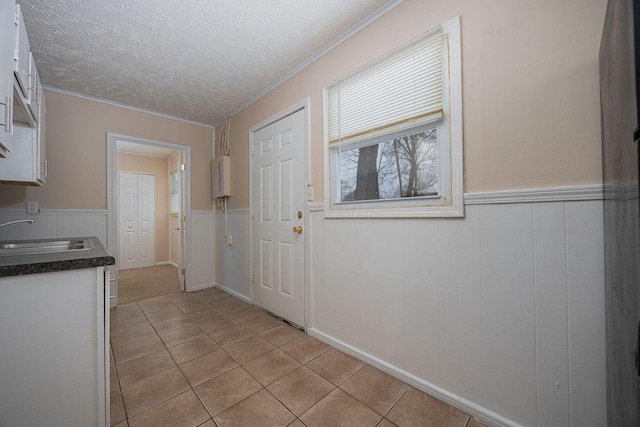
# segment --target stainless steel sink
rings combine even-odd
[[[10,242],[0,243],[0,256],[20,255],[67,252],[72,251],[81,251],[94,249],[92,242],[88,239],[59,239],[61,240],[38,241],[26,241],[11,243]]]

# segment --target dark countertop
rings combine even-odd
[[[2,241],[0,244],[12,243],[35,242],[43,242],[75,239],[86,239],[92,242],[93,248],[86,250],[40,253],[8,255],[0,255],[0,277],[14,276],[89,268],[115,264],[115,259],[104,247],[96,236],[88,237],[58,238],[15,241]]]

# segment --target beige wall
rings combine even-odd
[[[230,208],[246,208],[249,204],[248,137],[250,128],[304,98],[310,97],[311,174],[317,202],[323,202],[323,171],[322,88],[334,80],[456,15],[460,15],[462,40],[465,192],[551,187],[601,183],[600,120],[598,78],[598,54],[606,4],[605,0],[535,0],[523,1],[499,0],[406,0],[381,18],[233,117],[230,136],[234,195],[230,199]]]
[[[155,176],[155,247],[155,262],[164,262],[169,261],[169,237],[168,233],[169,225],[169,205],[170,201],[169,192],[169,160],[166,158],[150,157],[123,153],[117,153],[117,171],[131,172],[151,174]]]
[[[0,208],[17,208],[24,209],[26,200],[38,201],[43,209],[107,209],[106,136],[108,132],[184,145],[192,147],[192,210],[211,210],[209,161],[212,157],[213,128],[197,125],[69,95],[48,91],[46,95],[47,99],[47,154],[49,175],[45,186],[40,188],[0,185]]]

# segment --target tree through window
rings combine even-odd
[[[340,150],[340,200],[344,202],[362,200],[392,199],[415,197],[434,196],[438,195],[438,152],[437,129],[433,128],[420,132],[401,136],[369,146],[344,150]]]

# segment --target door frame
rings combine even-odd
[[[303,150],[303,175],[305,179],[304,188],[309,189],[312,184],[310,173],[311,169],[309,152],[310,136],[310,99],[307,97],[253,126],[249,130],[248,152],[249,158],[249,183],[253,182],[253,157],[251,153],[254,140],[254,134],[258,131],[300,110],[304,111]],[[310,250],[311,222],[309,216],[310,212],[308,194],[306,191],[303,198],[306,202],[303,207],[304,211],[303,226],[306,232],[302,234],[304,251],[304,267],[302,288],[304,304],[304,325],[297,325],[304,328],[311,327],[310,308],[311,295],[310,276],[311,271],[310,258]],[[253,248],[253,224],[252,213],[254,212],[252,203],[254,190],[250,183],[249,188],[249,240],[250,292],[249,298],[251,303],[255,303],[254,295],[255,275],[253,264],[254,259]]]
[[[184,192],[181,196],[186,210],[181,214],[185,217],[184,228],[184,238],[182,243],[185,253],[184,265],[186,278],[190,276],[192,271],[191,258],[191,212],[191,147],[172,143],[131,136],[107,132],[107,249],[116,258],[116,265],[107,267],[111,273],[111,280],[116,282],[116,295],[111,295],[111,308],[117,304],[117,271],[118,249],[118,232],[117,215],[118,211],[117,164],[117,141],[124,141],[139,144],[165,148],[183,152],[185,168],[184,173]],[[185,291],[189,291],[189,280],[186,281]]]

